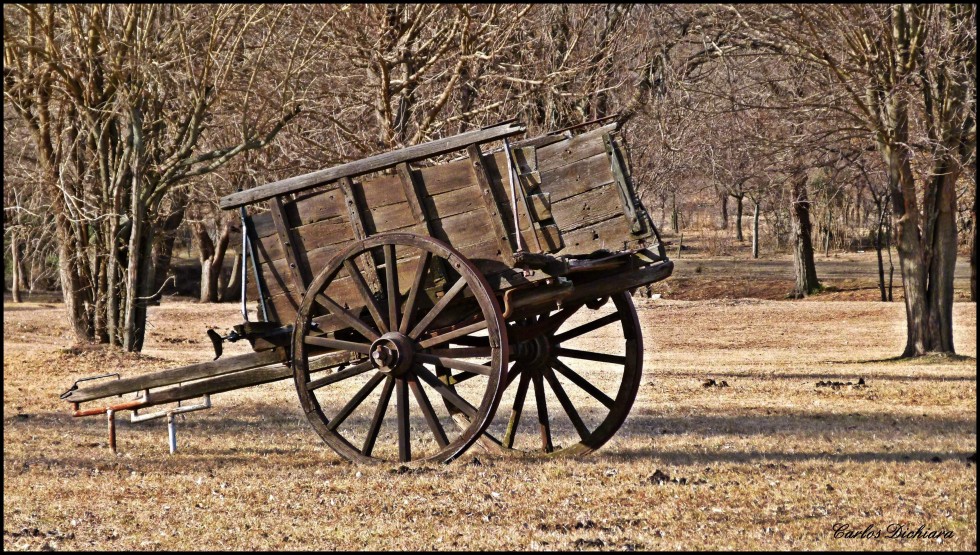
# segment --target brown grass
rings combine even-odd
[[[607,549],[976,549],[976,467],[965,460],[976,451],[976,305],[955,304],[956,348],[963,357],[892,360],[903,345],[904,312],[901,303],[734,300],[638,301],[645,340],[645,372],[638,399],[623,429],[601,451],[577,460],[516,460],[490,455],[476,446],[451,465],[355,466],[341,459],[322,443],[305,420],[289,381],[214,396],[213,410],[189,414],[178,429],[179,453],[167,454],[165,422],[119,423],[119,456],[107,452],[104,418],[72,419],[58,394],[79,376],[114,371],[131,375],[209,358],[205,326],[237,323],[236,307],[170,301],[151,310],[151,333],[143,356],[125,355],[101,349],[72,349],[60,304],[5,305],[4,316],[4,549]],[[859,530],[896,523],[954,532],[949,540],[834,539],[832,527],[840,522]],[[861,377],[868,386],[817,387],[820,381],[856,382]],[[729,388],[703,388],[706,378],[727,381]],[[239,343],[226,352],[248,352]]]

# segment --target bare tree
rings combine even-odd
[[[746,17],[757,40],[767,42],[807,63],[825,68],[847,95],[847,103],[840,108],[876,147],[884,161],[895,220],[895,234],[903,280],[907,318],[907,342],[902,356],[919,356],[932,352],[953,353],[952,324],[953,272],[956,256],[955,185],[964,165],[975,157],[976,139],[975,69],[976,47],[976,6],[967,5],[899,5],[799,6],[775,10],[765,18]],[[913,159],[921,161],[917,180]]]
[[[289,69],[278,73],[276,87],[260,89],[261,73],[280,44],[287,50],[275,63],[288,62],[290,41],[286,31],[276,26],[285,8],[183,5],[114,5],[66,6],[4,5],[4,94],[30,131],[42,174],[41,184],[51,200],[58,237],[61,278],[69,318],[78,341],[95,340],[122,346],[126,350],[141,350],[144,335],[147,302],[154,297],[155,269],[152,254],[164,199],[192,178],[212,172],[240,153],[265,146],[297,112]],[[237,129],[237,141],[217,146],[209,142],[213,127],[228,126]],[[178,202],[172,213],[183,212]]]

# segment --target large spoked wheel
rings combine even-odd
[[[636,311],[630,295],[625,291],[605,298],[565,307],[559,311],[540,315],[511,325],[510,338],[515,361],[507,376],[507,388],[498,414],[480,441],[484,446],[506,454],[522,456],[575,456],[590,453],[609,441],[624,423],[638,392],[642,368],[642,338]]]
[[[453,248],[435,239],[404,233],[388,233],[360,240],[334,257],[308,288],[294,325],[292,360],[294,379],[302,407],[315,430],[331,448],[349,460],[363,462],[450,461],[465,451],[478,437],[491,420],[503,390],[509,347],[500,308],[490,287],[481,272]],[[336,356],[337,351],[348,356],[351,364],[326,375],[317,374],[317,356]],[[481,338],[482,347],[450,348],[450,340],[464,336]],[[452,412],[465,413],[468,423],[462,427],[452,424]]]

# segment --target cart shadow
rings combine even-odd
[[[975,364],[977,359],[971,356],[955,354],[936,354],[913,358],[897,356],[880,359],[854,360],[833,360],[825,361],[829,364],[886,364],[903,363],[913,367],[924,365],[951,363],[971,362]]]
[[[931,373],[917,376],[877,374],[873,374],[861,371],[849,371],[837,373],[792,373],[784,372],[761,374],[757,371],[746,372],[728,371],[683,372],[670,370],[660,374],[653,374],[651,379],[655,380],[660,377],[669,378],[692,378],[700,380],[710,378],[740,378],[765,381],[771,379],[777,379],[796,380],[804,383],[808,381],[854,379],[861,377],[868,381],[892,381],[903,382],[926,381],[945,382],[950,381],[977,382],[977,375]],[[886,362],[892,359],[886,359],[882,361],[832,361],[831,364],[861,364],[879,362]]]
[[[973,451],[864,451],[841,453],[767,451],[763,452],[745,451],[689,452],[670,450],[659,450],[653,447],[637,448],[623,447],[617,449],[604,451],[601,456],[606,459],[626,462],[647,461],[679,466],[718,463],[746,464],[764,462],[800,463],[817,461],[831,463],[918,463],[927,462],[937,464],[947,461],[967,464],[967,458],[976,453]]]

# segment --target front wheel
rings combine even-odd
[[[314,429],[332,449],[349,460],[363,462],[451,461],[465,451],[489,424],[501,397],[509,352],[504,323],[497,300],[482,273],[460,253],[436,239],[405,233],[388,233],[358,241],[334,257],[308,288],[294,325],[292,360],[295,385],[303,408]],[[322,377],[313,376],[318,354],[346,352],[352,364]],[[482,338],[480,347],[451,348],[450,341],[463,336]],[[461,427],[453,424],[452,414],[464,413],[468,423]]]

